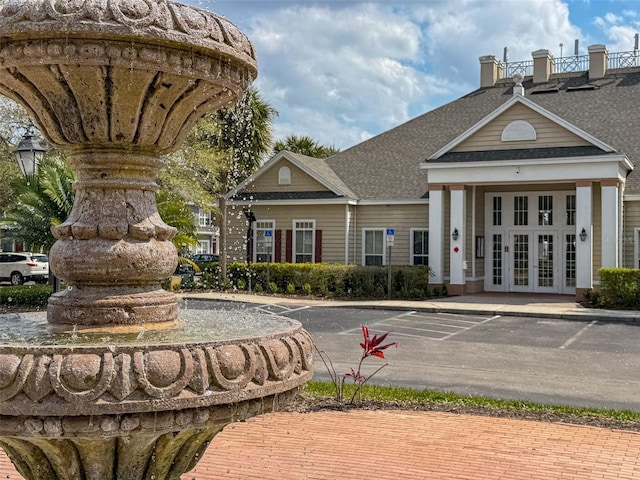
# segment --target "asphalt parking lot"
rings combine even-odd
[[[361,325],[367,325],[372,335],[390,331],[389,341],[399,341],[401,348],[387,350],[387,360],[374,359],[367,360],[366,370],[369,374],[386,361],[388,365],[369,383],[448,391],[464,395],[477,395],[510,400],[520,400],[585,407],[640,410],[640,324],[628,321],[624,322],[502,316],[465,315],[377,309],[256,304],[199,300],[188,300],[188,308],[219,309],[243,308],[268,314],[281,315],[298,320],[311,335],[319,349],[330,357],[338,374],[357,366],[360,357]],[[329,378],[323,364],[317,359],[315,379],[322,380]]]
[[[238,308],[249,309],[267,314],[280,315],[299,320],[311,334],[361,335],[360,325],[367,325],[372,334],[390,332],[393,338],[401,342],[411,338],[425,339],[440,342],[455,342],[534,347],[567,350],[582,350],[640,354],[640,324],[633,322],[586,321],[540,318],[501,316],[490,316],[375,309],[318,307],[274,305],[260,305],[248,303],[232,303],[190,300],[189,308]]]

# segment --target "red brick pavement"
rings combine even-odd
[[[182,480],[232,479],[241,480],[331,480],[365,480],[383,478],[410,480],[425,479],[511,480],[562,479],[640,479],[640,434],[634,432],[561,424],[428,412],[355,410],[350,412],[285,413],[269,414],[247,422],[229,425],[214,440],[196,469],[183,476]],[[0,479],[20,479],[8,460],[3,454],[0,458]]]

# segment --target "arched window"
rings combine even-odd
[[[279,184],[284,185],[290,185],[291,183],[291,171],[289,167],[285,166],[284,166],[279,169],[278,182]]]

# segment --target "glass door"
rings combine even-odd
[[[535,265],[535,278],[533,291],[542,293],[546,292],[551,293],[559,293],[559,284],[556,272],[556,234],[552,232],[535,232],[535,239],[534,257]]]
[[[510,234],[511,240],[511,259],[510,263],[511,271],[511,291],[520,292],[528,292],[532,291],[532,281],[531,254],[530,256],[531,249],[530,240],[531,234],[527,232],[514,232]]]

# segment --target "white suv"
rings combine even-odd
[[[44,254],[24,252],[0,252],[0,281],[10,281],[12,285],[21,285],[26,281],[34,281],[38,283],[43,283],[48,280],[49,272],[49,268],[48,257]]]

